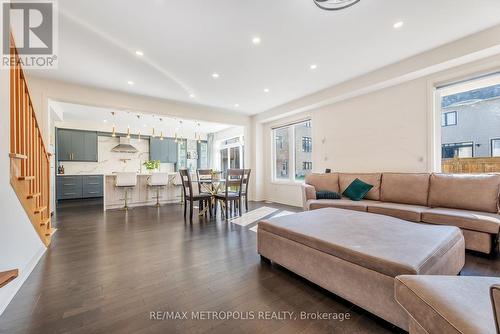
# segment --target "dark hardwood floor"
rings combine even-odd
[[[195,217],[192,224],[184,221],[181,205],[167,205],[157,209],[153,207],[136,208],[126,213],[122,211],[101,212],[100,202],[69,202],[58,207],[55,225],[58,229],[48,250],[0,319],[0,333],[207,333],[386,333],[399,332],[392,326],[275,264],[261,263],[256,250],[256,233],[248,229],[256,224],[241,226],[223,221]],[[500,276],[500,262],[497,255],[490,257],[467,254],[467,263],[461,275],[485,275]],[[249,320],[218,319],[204,320],[191,319],[192,311],[233,312],[233,316],[258,317],[261,311],[270,316],[284,315],[278,312],[293,312],[299,319]],[[349,312],[349,320],[300,320],[301,312]],[[187,312],[188,320],[151,320],[151,312]],[[298,208],[262,203],[250,203],[250,210],[265,206],[291,211]],[[217,313],[221,317],[230,313]]]

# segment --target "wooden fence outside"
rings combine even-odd
[[[443,159],[442,164],[442,172],[445,173],[500,173],[500,157],[480,157],[476,158],[461,158]]]

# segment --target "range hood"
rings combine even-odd
[[[119,140],[119,144],[113,148],[112,149],[111,151],[115,152],[126,153],[137,153],[138,151],[135,147],[130,144],[130,139],[125,137],[120,137]]]

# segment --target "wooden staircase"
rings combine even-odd
[[[16,58],[16,65],[10,68],[10,182],[30,220],[45,246],[50,245],[52,230],[51,223],[50,200],[50,155],[47,151],[34,110],[24,73],[19,62],[19,56],[11,35],[11,56]]]

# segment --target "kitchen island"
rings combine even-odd
[[[128,194],[128,206],[131,207],[155,205],[157,192],[156,187],[152,187],[148,186],[148,179],[151,174],[147,173],[137,174],[137,185],[134,187],[130,187]],[[124,204],[125,189],[115,186],[116,180],[116,174],[108,174],[104,176],[104,210],[116,209],[123,208]],[[179,173],[169,173],[169,180],[168,185],[160,188],[159,192],[160,204],[173,203],[180,203],[182,190],[181,186]]]

